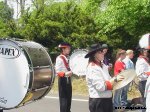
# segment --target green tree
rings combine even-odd
[[[11,20],[13,16],[13,11],[6,3],[2,2],[0,2],[0,18],[5,22]]]
[[[6,3],[2,2],[0,2],[0,37],[5,37],[9,36],[12,32],[12,29],[10,28],[15,28],[11,26],[14,22],[12,16],[13,18],[13,11]]]
[[[138,43],[140,36],[148,32],[150,32],[150,1],[148,0],[111,0],[108,5],[106,9],[101,13],[98,16],[97,14],[96,23],[100,25],[100,28],[99,35],[105,35],[105,40],[109,43],[116,48],[120,47],[125,48],[130,48],[135,47]]]
[[[43,5],[45,6],[38,9],[37,8],[31,12],[27,11],[21,19],[21,25],[19,29],[21,33],[21,37],[22,37],[36,41],[41,43],[45,46],[50,48],[53,49],[60,43],[58,42],[65,41],[69,42],[76,48],[84,48],[88,46],[90,44],[99,40],[95,37],[96,35],[95,31],[99,32],[94,21],[86,12],[79,7],[77,3],[73,2],[55,2],[48,5],[44,4]]]

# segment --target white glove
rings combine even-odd
[[[65,72],[65,76],[68,77],[70,77],[72,75],[72,71],[67,71],[69,72]]]

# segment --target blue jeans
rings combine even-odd
[[[128,103],[127,98],[127,94],[129,89],[130,83],[128,84],[124,87],[122,88],[121,101],[121,105],[126,107]]]
[[[121,100],[122,88],[120,89],[115,90],[114,94],[113,103],[114,108],[117,107],[121,107]]]

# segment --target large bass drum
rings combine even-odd
[[[40,99],[46,95],[50,90],[54,82],[55,73],[52,63],[51,59],[47,52],[42,45],[32,41],[17,40],[11,39],[0,39],[0,106],[4,109],[9,109],[18,107],[30,102]]]
[[[78,49],[74,50],[74,51],[71,55],[69,61],[69,65],[71,70],[75,75],[82,76],[86,75],[86,70],[88,63],[89,58],[88,60],[88,58],[84,58],[85,56],[88,52],[86,49]]]

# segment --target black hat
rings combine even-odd
[[[85,58],[88,58],[95,53],[100,50],[105,49],[99,44],[93,44],[89,47],[89,51],[85,56]]]
[[[63,43],[60,43],[58,47],[61,48],[71,47],[71,45],[70,44],[66,42],[61,42]]]

